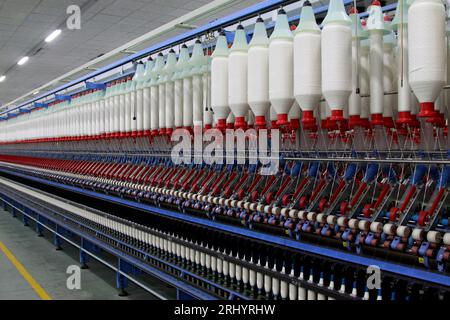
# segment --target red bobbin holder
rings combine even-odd
[[[313,130],[317,128],[316,124],[316,120],[314,117],[314,112],[311,110],[304,110],[302,114],[302,125],[305,130]]]
[[[288,115],[286,114],[278,114],[277,117],[277,125],[280,126],[284,126],[289,124],[288,117]]]
[[[245,129],[247,126],[247,122],[245,121],[245,117],[235,117],[235,125],[234,123],[235,128],[240,129],[238,128],[242,129]]]
[[[330,120],[333,121],[337,122],[342,121],[344,120],[343,111],[344,110],[331,110],[331,115]]]
[[[360,116],[358,115],[350,115],[348,124],[350,128],[354,128],[362,125]]]
[[[381,114],[372,114],[371,117],[371,124],[374,126],[380,126],[384,124],[383,115]]]
[[[216,128],[222,131],[224,131],[227,127],[226,119],[218,119],[217,121]]]
[[[425,102],[420,104],[420,111],[418,115],[420,117],[429,117],[434,116],[435,112],[434,105],[434,103],[430,102]]]
[[[255,119],[255,126],[260,129],[265,129],[266,127],[266,121],[265,116],[256,116]]]

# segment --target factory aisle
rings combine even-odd
[[[12,263],[7,257],[2,250],[0,254],[0,299],[4,299],[15,300],[17,299],[34,300],[40,299],[38,295],[29,284]],[[3,226],[3,222],[1,225]]]
[[[43,299],[48,295],[50,299],[58,300],[71,299],[153,299],[155,298],[140,288],[131,284],[127,291],[131,294],[127,297],[119,297],[115,285],[115,275],[113,271],[96,261],[89,261],[89,269],[81,271],[81,290],[69,290],[66,285],[67,278],[71,275],[65,273],[69,265],[78,265],[78,250],[67,244],[63,246],[63,251],[56,251],[48,235],[42,239],[29,227],[24,227],[20,220],[13,218],[10,213],[0,210],[0,300],[28,299],[35,300]]]

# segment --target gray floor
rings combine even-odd
[[[65,243],[62,251],[56,251],[51,241],[51,236],[47,234],[44,238],[38,237],[33,228],[23,226],[21,220],[12,217],[10,213],[0,210],[0,240],[22,264],[31,275],[54,300],[77,299],[155,299],[155,297],[131,283],[127,291],[131,294],[126,297],[119,297],[115,285],[115,274],[112,270],[96,261],[89,261],[89,269],[81,270],[81,290],[69,290],[66,285],[67,277],[66,270],[69,265],[78,265],[78,250]],[[0,299],[40,299],[28,283],[0,250]],[[151,288],[169,298],[174,298],[174,289],[146,276],[146,285],[150,284]]]

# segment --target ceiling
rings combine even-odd
[[[211,1],[206,0],[49,0],[0,0],[0,75],[6,73],[7,79],[0,84],[0,106],[56,78],[81,65],[142,35]],[[81,6],[81,30],[67,30],[65,22],[67,18],[66,7],[72,4]],[[204,23],[253,4],[261,0],[235,1],[237,2],[227,8],[195,22],[197,24]],[[55,40],[48,44],[43,41],[45,37],[58,27],[62,29],[62,34]],[[30,59],[25,65],[21,66],[16,65],[17,61],[24,55],[29,55]],[[187,31],[179,28],[164,36],[164,38]],[[153,42],[163,40],[155,38]]]

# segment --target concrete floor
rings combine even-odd
[[[24,227],[20,219],[15,218],[8,212],[0,210],[0,240],[20,262],[28,272],[52,299],[58,300],[101,299],[157,299],[139,287],[131,283],[127,289],[129,296],[120,298],[117,293],[114,271],[93,259],[88,263],[89,269],[81,270],[81,290],[69,290],[66,285],[67,278],[71,275],[66,273],[67,267],[71,265],[78,265],[78,250],[69,244],[63,244],[63,250],[57,252],[51,241],[51,234],[45,234],[45,237],[38,237],[33,227]],[[5,299],[11,300],[23,299],[40,300],[38,295],[1,250],[0,251],[0,300]],[[146,284],[151,288],[169,298],[175,298],[175,290],[161,282],[145,276]],[[111,256],[111,264],[114,261]]]

